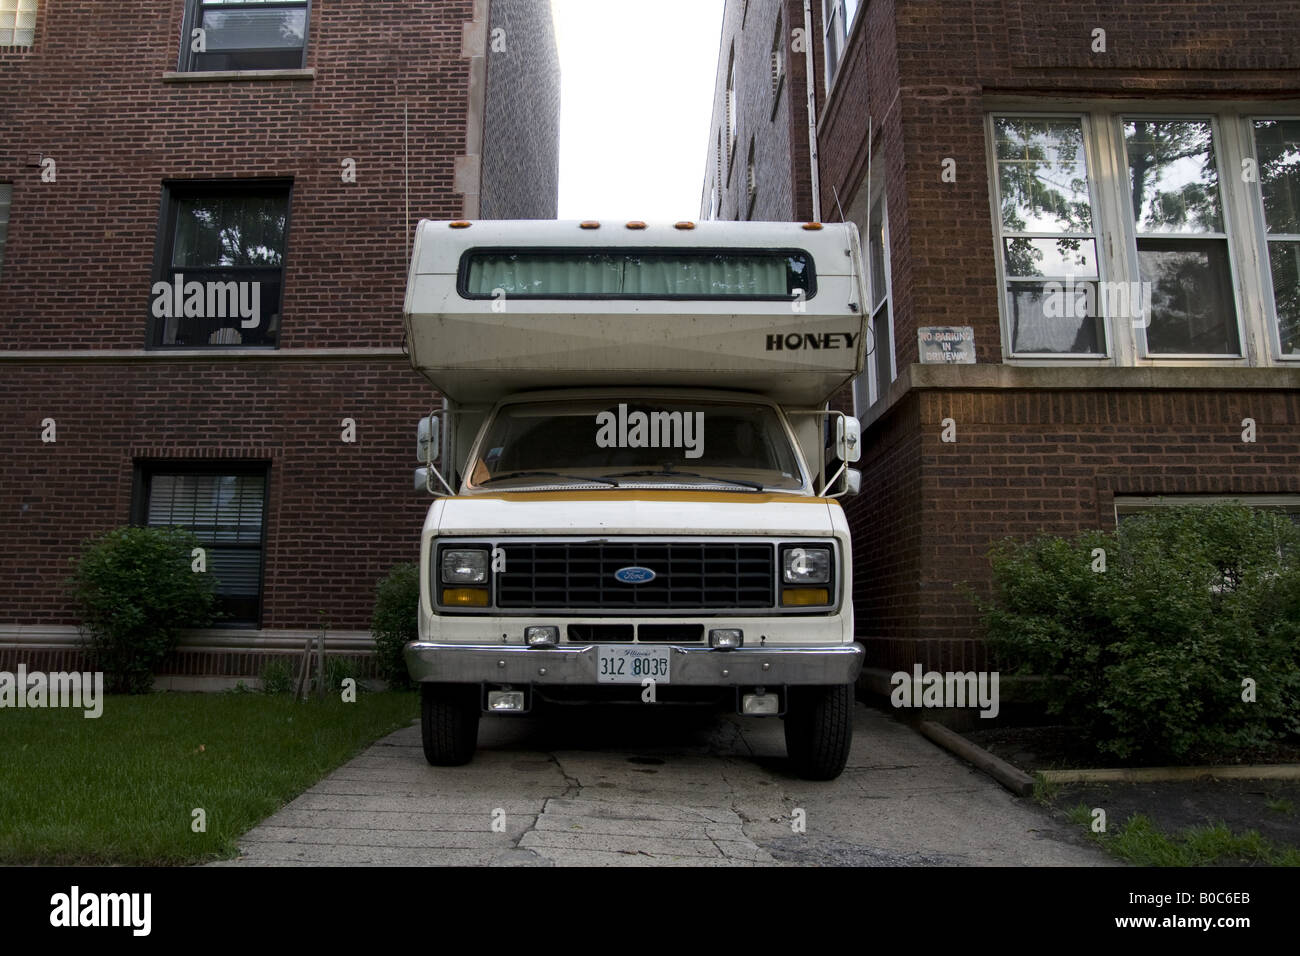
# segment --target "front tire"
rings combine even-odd
[[[851,744],[854,697],[854,684],[825,686],[795,686],[790,688],[785,719],[785,735],[788,757],[795,773],[804,779],[824,781],[837,778],[845,768]]]
[[[424,754],[429,764],[436,766],[454,766],[466,764],[472,759],[476,750],[478,726],[481,713],[478,685],[421,683],[421,725]]]

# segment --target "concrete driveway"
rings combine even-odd
[[[661,705],[571,708],[559,714],[521,718],[483,718],[478,755],[469,766],[430,768],[422,755],[418,724],[393,733],[330,775],[242,837],[240,858],[215,865],[866,865],[1107,865],[1110,861],[1075,832],[940,749],[887,713],[857,704],[853,749],[844,775],[829,783],[804,782],[786,773],[781,721],[674,710]]]

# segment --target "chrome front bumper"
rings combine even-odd
[[[597,644],[542,648],[511,645],[452,644],[415,641],[405,645],[404,656],[411,678],[417,682],[574,685],[597,685]],[[722,650],[699,646],[667,645],[672,651],[669,685],[697,686],[768,685],[825,685],[854,683],[862,666],[864,648],[858,643],[837,646],[741,648]]]

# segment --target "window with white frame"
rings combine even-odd
[[[823,0],[823,16],[826,87],[828,91],[834,80],[847,45],[847,41],[859,4],[858,0]]]
[[[869,328],[871,335],[869,345],[872,349],[872,389],[870,397],[872,405],[884,394],[895,377],[894,362],[893,325],[890,286],[887,210],[884,190],[872,199],[868,222],[868,238],[870,310]]]
[[[884,168],[878,151],[873,151],[869,181],[860,187],[858,197],[850,208],[850,216],[857,225],[863,238],[867,327],[865,370],[853,380],[853,394],[855,414],[862,415],[883,396],[896,376],[895,346],[892,307],[890,240],[887,195],[883,179]]]
[[[721,184],[727,180],[722,149],[722,132],[720,128],[718,131],[716,145],[716,164],[717,176]]]
[[[1248,108],[1226,103],[1213,110],[1144,112],[1121,105],[1100,104],[1070,113],[991,113],[988,130],[1005,356],[1011,360],[1077,360],[1104,364],[1205,363],[1269,365],[1300,357],[1300,119],[1251,115]]]
[[[1150,319],[1136,323],[1149,355],[1240,355],[1240,345],[1228,237],[1219,186],[1218,164],[1212,121],[1201,118],[1125,119],[1123,126],[1129,189],[1140,281],[1150,284]]]
[[[731,168],[734,164],[734,154],[738,130],[738,125],[736,105],[736,79],[734,46],[733,44],[728,66],[728,76],[725,105],[727,132],[726,152],[729,178]]]
[[[1252,125],[1259,190],[1259,207],[1268,263],[1269,294],[1267,299],[1277,337],[1276,345],[1283,356],[1300,357],[1300,119],[1255,119]]]
[[[784,75],[784,41],[783,16],[778,11],[770,55],[771,87],[774,100],[779,96]]]
[[[746,219],[751,218],[757,194],[756,170],[755,165],[755,146],[754,137],[751,136],[748,152],[746,172]]]
[[[1107,348],[1103,325],[1096,308],[1097,238],[1081,117],[1020,117],[994,117],[994,148],[1008,335],[1013,354],[1106,355]]]
[[[31,47],[34,43],[38,0],[0,0],[0,47]]]

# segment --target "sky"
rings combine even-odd
[[[552,0],[561,72],[561,109],[558,219],[598,218],[657,220],[696,219],[699,215],[724,0]]]

